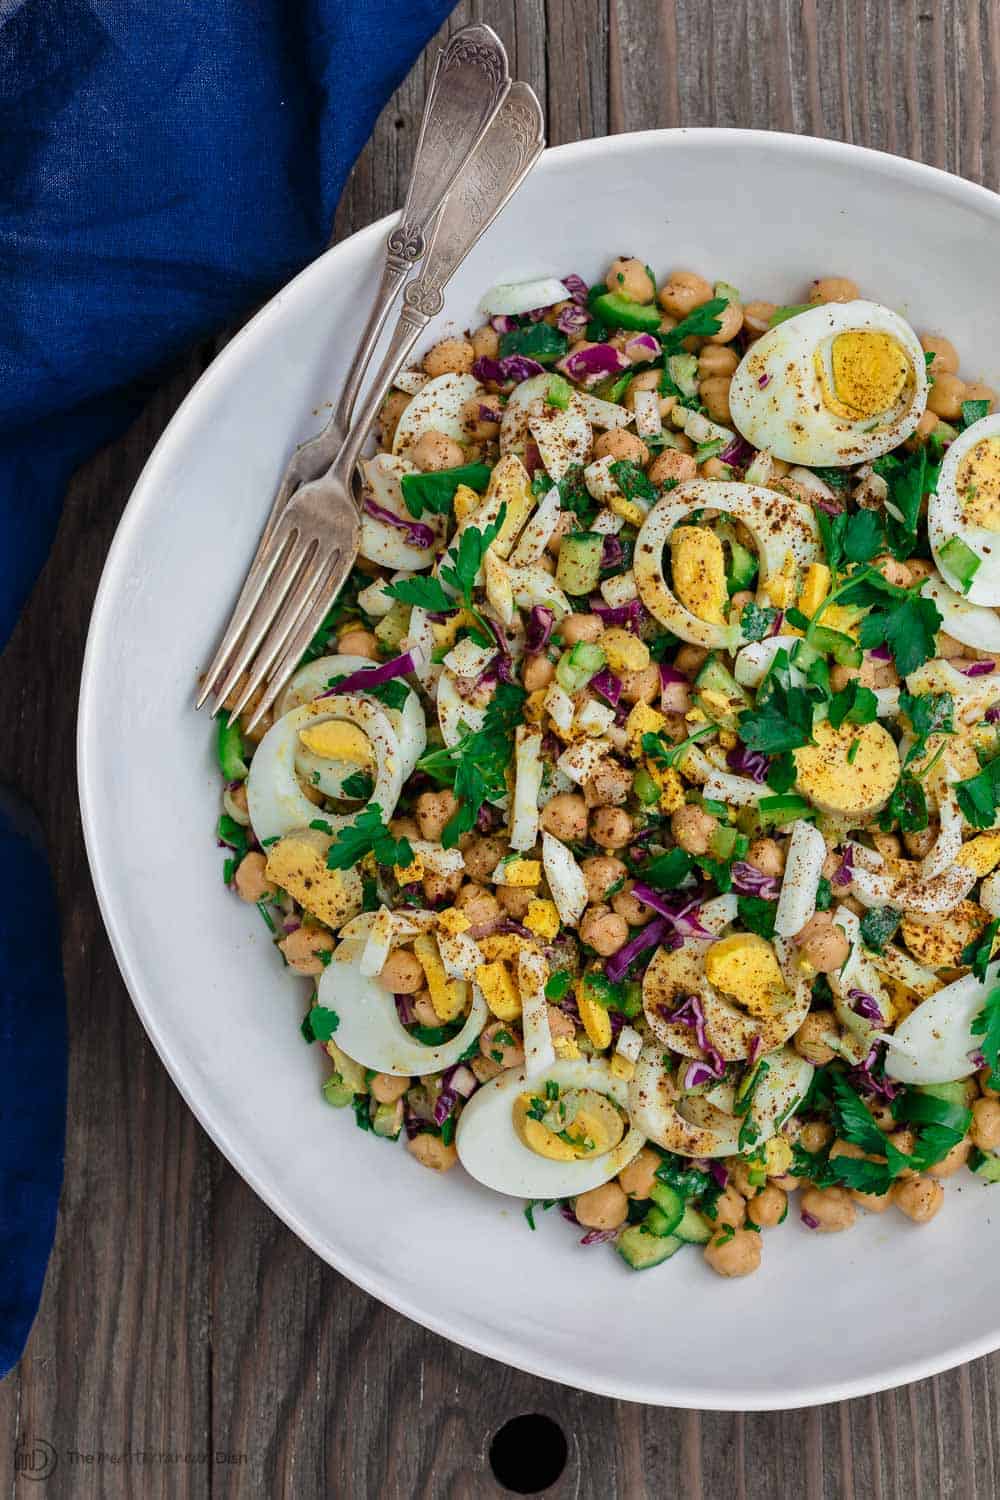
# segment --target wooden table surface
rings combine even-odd
[[[674,1496],[690,1499],[928,1500],[1000,1496],[1000,1355],[882,1396],[809,1411],[741,1416],[651,1409],[604,1400],[520,1374],[466,1352],[382,1307],[314,1257],[254,1196],[197,1126],[143,1035],[100,924],[81,839],[74,770],[75,699],[87,623],[102,563],[123,506],[157,437],[222,340],[154,392],[140,421],[75,476],[52,559],[0,664],[0,780],[21,789],[41,814],[49,835],[61,899],[71,1041],[67,1162],[58,1234],[38,1319],[22,1364],[0,1387],[0,1482],[10,1496],[67,1495],[370,1497],[489,1497],[501,1494],[487,1458],[493,1433],[515,1414],[545,1412],[564,1430],[570,1454],[561,1478],[545,1494],[589,1500]],[[450,25],[485,18],[504,36],[516,74],[533,84],[546,106],[549,142],[676,124],[767,127],[853,141],[925,160],[996,188],[1000,164],[1000,8],[995,0],[479,0],[458,6]],[[337,217],[339,238],[400,204],[430,63],[425,56],[388,107],[354,172]],[[16,1458],[41,1440],[55,1450],[59,1465],[45,1484],[16,1473]]]

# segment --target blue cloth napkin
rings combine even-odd
[[[105,0],[0,0],[0,642],[3,646],[51,543],[68,477],[83,459],[122,430],[170,360],[271,292],[323,249],[346,175],[386,100],[453,5],[449,0]],[[42,857],[9,801],[0,806],[0,1291],[0,1376],[18,1356],[33,1318],[51,1240],[61,1169],[65,1060],[64,1015],[53,900]]]

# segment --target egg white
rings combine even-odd
[[[819,305],[781,323],[753,343],[734,374],[729,394],[733,423],[744,438],[754,446],[790,463],[829,466],[850,466],[886,454],[913,432],[926,406],[928,388],[924,352],[913,329],[892,310],[870,301],[856,300],[848,303]],[[914,377],[898,407],[883,416],[855,421],[832,412],[825,404],[813,357],[840,333],[861,330],[886,333],[902,347],[909,359]]]
[[[928,531],[932,552],[942,577],[949,586],[958,591],[965,603],[987,606],[1000,606],[1000,532],[994,532],[965,520],[956,482],[963,459],[983,438],[1000,438],[1000,413],[993,413],[970,425],[949,445],[943,461],[936,490],[928,504]],[[942,560],[941,550],[951,538],[958,536],[982,561],[963,595],[960,580],[950,572],[946,560]]]

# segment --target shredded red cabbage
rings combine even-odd
[[[742,469],[747,467],[754,457],[756,451],[741,435],[736,435],[724,449],[720,452],[719,457],[722,462]]]
[[[472,374],[480,381],[501,384],[508,380],[518,383],[536,374],[541,373],[544,367],[538,362],[522,355],[511,355],[499,360],[488,356],[481,356],[473,363]]]
[[[740,744],[727,751],[726,764],[733,770],[749,777],[760,784],[766,780],[769,763],[768,757],[762,752],[749,750],[744,745]]]
[[[544,650],[550,640],[554,627],[554,613],[549,607],[534,605],[531,610],[526,631],[525,649],[528,654],[537,654]]]
[[[851,1002],[853,1011],[863,1019],[880,1024],[883,1018],[880,1008],[874,998],[869,994],[859,989],[849,989],[848,998]]]
[[[322,698],[353,692],[363,692],[415,671],[415,666],[412,653],[408,651],[380,665],[361,669],[349,674],[333,687],[317,697]]]
[[[618,1233],[618,1229],[589,1229],[581,1238],[579,1242],[581,1246],[587,1246],[606,1243],[615,1239]]]
[[[589,602],[590,611],[600,618],[605,627],[624,627],[638,634],[646,616],[641,600],[637,598],[619,606],[609,606],[598,596],[592,596]]]
[[[843,854],[841,863],[832,878],[831,884],[838,887],[845,887],[851,884],[853,865],[853,849],[848,845]]]
[[[671,1023],[685,1026],[693,1032],[698,1046],[704,1052],[710,1067],[714,1069],[714,1077],[722,1077],[725,1066],[721,1056],[712,1045],[707,1035],[707,1030],[702,1003],[699,996],[691,993],[671,1012],[661,1011]]]
[[[963,675],[972,678],[991,674],[995,671],[996,663],[992,660],[981,660],[973,662],[968,666],[959,669]]]
[[[603,543],[601,565],[604,570],[619,567],[624,561],[624,550],[621,542],[616,535],[605,535]]]
[[[840,514],[844,508],[835,496],[826,496],[810,490],[810,497],[814,506],[830,516],[834,516]]]
[[[443,1125],[452,1113],[458,1101],[458,1093],[446,1085],[443,1085],[434,1104],[433,1115],[434,1123],[439,1126]]]
[[[712,1159],[708,1163],[708,1171],[717,1185],[724,1191],[728,1184],[729,1174],[727,1170],[720,1161]]]
[[[758,387],[762,389],[767,387],[772,377],[766,373],[759,377],[758,382]]]
[[[748,1050],[747,1063],[750,1068],[754,1066],[763,1048],[763,1043],[761,1035],[757,1034],[752,1039]]]
[[[985,718],[987,722],[996,723],[1000,718],[1000,704],[993,706],[986,711]]]
[[[681,936],[706,939],[710,939],[715,936],[702,926],[696,918],[701,905],[698,900],[688,900],[679,908],[671,902],[670,895],[656,890],[642,882],[636,882],[632,888],[632,894],[645,905],[669,921]]]
[[[870,659],[887,662],[892,658],[888,647],[885,643],[869,650],[867,654]]]
[[[396,993],[394,998],[397,1014],[402,1025],[407,1026],[414,1024],[415,1017],[412,1007],[410,994]]]
[[[781,633],[784,619],[784,611],[779,609],[768,635],[772,637]]]
[[[491,325],[495,331],[501,334],[514,331],[519,327],[516,316],[510,315],[498,314],[491,317],[490,321]]]
[[[364,511],[369,515],[387,525],[404,533],[408,542],[414,547],[426,549],[434,545],[435,535],[432,529],[423,523],[398,516],[390,510],[377,504],[371,497],[366,496],[363,505]]]
[[[590,679],[588,686],[602,697],[612,708],[618,708],[623,686],[621,680],[606,667],[603,668]]]
[[[819,1220],[813,1214],[803,1209],[800,1214],[801,1221],[808,1229],[815,1230],[819,1228]]]
[[[624,352],[630,362],[637,363],[657,359],[662,352],[659,340],[649,333],[637,333],[627,339],[624,346]]]
[[[589,321],[589,314],[586,308],[574,302],[564,307],[557,316],[556,327],[570,338],[579,337],[584,331]]]
[[[768,876],[746,861],[735,861],[730,868],[733,888],[741,894],[751,895],[769,901],[777,901],[780,891],[780,883],[776,877]]]
[[[664,917],[657,917],[642,928],[620,949],[605,962],[605,974],[613,984],[622,981],[632,966],[641,955],[661,944],[671,947],[679,947],[682,941],[679,934],[675,933],[671,923]]]
[[[574,350],[558,361],[557,368],[574,381],[585,382],[622,372],[630,367],[630,362],[622,351],[609,344],[599,343],[586,348]]]
[[[576,303],[586,306],[588,295],[588,287],[585,281],[574,272],[560,278],[569,293],[572,300]]]
[[[479,833],[490,833],[499,823],[501,816],[498,809],[493,808],[490,804],[484,803],[480,808],[476,818],[476,828]]]
[[[683,1076],[683,1088],[689,1091],[703,1084],[716,1082],[723,1075],[711,1066],[707,1061],[695,1060],[688,1064]]]
[[[902,1085],[895,1083],[880,1070],[885,1049],[885,1043],[874,1043],[864,1062],[849,1070],[848,1077],[852,1085],[860,1093],[872,1096],[884,1102],[891,1102],[901,1091]]]
[[[502,414],[500,410],[481,403],[478,408],[479,419],[484,422],[490,422],[499,423],[501,419]]]

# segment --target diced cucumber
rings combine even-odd
[[[958,535],[949,538],[940,549],[938,555],[940,561],[958,582],[960,590],[963,594],[967,593],[971,585],[973,578],[980,568],[982,560]]]
[[[402,1127],[403,1119],[403,1110],[402,1099],[390,1104],[378,1104],[372,1118],[372,1127],[373,1133],[381,1137],[394,1139],[399,1133]]]
[[[685,1242],[674,1236],[659,1237],[646,1231],[643,1224],[634,1224],[621,1231],[616,1242],[616,1248],[630,1267],[635,1270],[643,1270],[660,1264],[674,1255]]]
[[[667,357],[666,366],[669,376],[684,397],[690,398],[698,395],[698,361],[695,355],[686,353]]]
[[[685,1209],[685,1201],[679,1192],[667,1184],[657,1181],[652,1187],[650,1196],[655,1207],[649,1212],[659,1211],[654,1232],[660,1235],[673,1234],[683,1217]],[[649,1214],[645,1222],[648,1224]]]
[[[396,601],[389,612],[374,626],[374,633],[378,641],[390,651],[397,651],[409,629],[411,606],[400,601]]]
[[[578,532],[564,537],[560,545],[556,577],[557,585],[572,596],[588,595],[598,587],[605,538],[600,533]]]
[[[943,1083],[918,1086],[914,1092],[930,1096],[961,1107],[965,1107],[968,1101],[967,1096],[967,1086],[963,1080]]]
[[[733,825],[721,824],[713,831],[710,842],[710,852],[713,858],[727,862],[745,857],[748,847],[748,840]]]
[[[333,1074],[327,1079],[322,1088],[323,1097],[327,1103],[338,1108],[345,1107],[352,1103],[354,1095],[353,1089],[337,1074]]]
[[[730,593],[749,589],[757,575],[759,566],[756,554],[738,541],[732,528],[727,526],[722,526],[717,529],[717,533],[728,549],[727,581]]]
[[[656,332],[659,328],[662,314],[655,302],[636,303],[616,293],[607,292],[592,299],[592,310],[608,327],[625,329],[633,331]],[[651,285],[651,296],[655,290]]]
[[[248,767],[244,758],[245,753],[239,723],[229,725],[224,718],[219,718],[217,741],[217,752],[218,762],[222,773],[227,782],[246,779],[248,773]]]
[[[977,1149],[970,1155],[969,1165],[975,1175],[985,1182],[991,1184],[1000,1181],[1000,1156],[991,1152],[985,1153]]]
[[[749,695],[738,683],[719,658],[713,653],[707,657],[695,680],[695,702],[708,717],[722,728],[735,731],[738,725],[738,714],[750,708],[752,703]]]
[[[708,1218],[689,1205],[685,1209],[684,1213],[674,1232],[677,1238],[686,1243],[699,1244],[706,1244],[715,1230]]]
[[[605,664],[606,659],[603,651],[596,645],[580,641],[562,654],[556,666],[556,680],[567,692],[573,694],[582,690],[590,680]]]

